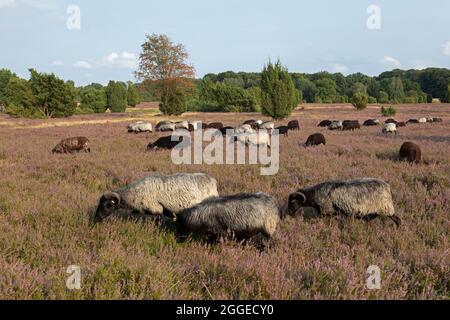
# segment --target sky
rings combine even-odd
[[[422,69],[428,67],[439,67],[450,68],[450,0],[316,0],[312,1],[292,0],[213,0],[166,0],[162,1],[144,0],[111,1],[103,0],[0,0],[0,67],[9,69],[28,79],[28,69],[32,67],[42,72],[52,72],[66,80],[74,80],[77,86],[95,82],[105,84],[110,80],[133,81],[138,59],[146,34],[166,34],[175,42],[184,44],[190,55],[189,62],[195,67],[197,78],[209,73],[232,71],[260,72],[267,60],[279,60],[292,72],[311,73],[321,71],[340,72],[346,75],[357,72],[373,75],[396,68],[409,69]]]

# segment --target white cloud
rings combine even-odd
[[[450,56],[450,41],[442,45],[443,49],[443,51],[444,55],[449,56]]]
[[[0,8],[5,8],[12,7],[16,6],[16,0],[0,0]]]
[[[390,67],[399,68],[401,65],[400,61],[390,56],[384,56],[384,57],[381,61],[382,64],[388,67]]]
[[[83,69],[92,70],[94,69],[94,67],[91,63],[84,61],[79,61],[74,64],[74,67]]]
[[[104,57],[103,58],[98,64],[101,66],[117,68],[136,68],[137,66],[137,58],[135,54],[128,52],[125,51],[121,53],[114,52]]]
[[[434,64],[430,61],[426,60],[416,60],[414,61],[413,62],[413,68],[418,70],[422,70],[430,67]]]
[[[347,66],[337,63],[335,64],[333,64],[332,67],[333,72],[338,73],[343,73],[343,74],[348,72],[348,70],[349,70]]]
[[[63,66],[64,64],[64,62],[58,60],[54,60],[53,62],[52,60],[52,65],[55,66]]]

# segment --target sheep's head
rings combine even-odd
[[[305,206],[306,202],[306,198],[305,194],[299,191],[297,191],[289,196],[287,213],[290,215],[295,215],[295,214],[301,207]]]
[[[95,220],[96,222],[100,222],[104,219],[109,216],[117,209],[120,204],[120,195],[116,193],[108,193],[103,195],[100,199],[100,200],[95,216]]]

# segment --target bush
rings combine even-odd
[[[377,103],[377,102],[376,98],[375,98],[371,96],[369,96],[368,101],[369,104],[373,104]]]
[[[106,89],[107,105],[110,108],[111,112],[125,112],[127,105],[127,92],[126,85],[120,82],[110,81]]]
[[[352,105],[358,110],[362,110],[366,108],[368,103],[368,97],[366,94],[360,93],[355,93],[352,98],[351,101]]]
[[[187,102],[186,93],[181,89],[177,89],[172,93],[168,94],[167,102],[166,104],[162,103],[160,103],[160,110],[163,114],[168,115],[173,115],[177,116],[182,114],[187,111]]]
[[[129,106],[134,107],[138,104],[139,104],[141,100],[135,86],[132,82],[128,82],[127,91],[127,102]]]
[[[275,119],[282,119],[288,117],[299,103],[299,95],[289,74],[287,69],[282,66],[280,60],[274,65],[270,62],[264,69],[261,76],[262,104],[262,113]]]
[[[381,114],[385,117],[390,117],[395,116],[397,111],[396,110],[395,108],[391,106],[387,108],[383,108],[385,107],[383,105],[381,108]]]
[[[104,113],[106,110],[106,94],[103,89],[87,88],[89,89],[84,89],[79,92],[80,98],[80,108],[78,109],[84,110],[85,113]],[[91,109],[91,112],[87,111]]]

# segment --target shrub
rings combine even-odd
[[[351,101],[352,105],[358,110],[362,110],[366,108],[368,103],[368,97],[366,94],[360,93],[355,93],[352,98]]]
[[[106,110],[106,92],[102,89],[89,88],[80,91],[79,96],[80,94],[80,103],[81,101],[80,109],[85,111],[85,113],[104,113]],[[92,110],[90,112],[86,110]]]
[[[175,115],[177,116],[182,114],[187,111],[187,102],[186,93],[183,91],[185,90],[177,89],[175,91],[169,94],[168,95],[167,99],[167,103],[160,103],[160,110],[163,114],[168,115]]]
[[[111,112],[125,112],[127,105],[127,92],[126,85],[120,82],[110,81],[106,89],[107,105],[110,108]]]
[[[384,117],[388,117],[395,116],[397,111],[396,110],[394,107],[390,106],[388,108],[384,108],[384,106],[382,106],[381,109],[381,113]]]
[[[127,102],[129,106],[134,107],[138,104],[139,104],[141,99],[140,99],[139,95],[135,86],[132,82],[128,82],[127,91]]]
[[[375,98],[371,96],[369,96],[368,101],[369,104],[373,104],[377,103],[377,102],[376,98]]]

